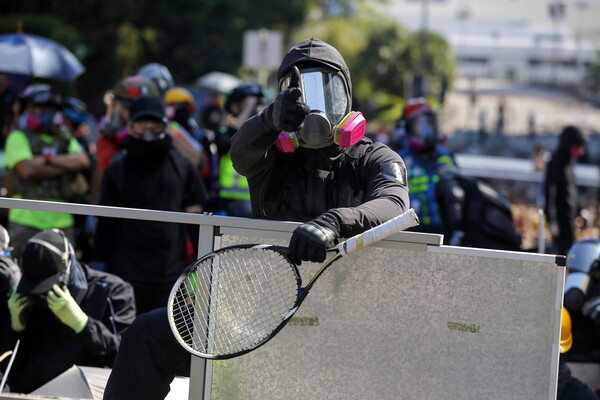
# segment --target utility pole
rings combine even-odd
[[[413,90],[413,97],[425,96],[425,75],[429,68],[429,62],[427,49],[428,45],[428,35],[429,9],[429,0],[421,0],[421,25],[420,32],[421,54],[421,64],[420,71],[417,71],[414,77]]]

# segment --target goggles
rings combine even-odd
[[[332,124],[337,124],[349,111],[349,95],[348,95],[345,82],[341,73],[337,71],[313,68],[309,69],[300,70],[300,88],[302,91],[301,101],[309,105],[311,112],[315,111],[319,111],[326,114]],[[280,90],[285,90],[289,85],[291,78],[291,73],[283,77],[280,84]]]
[[[152,141],[161,138],[165,131],[166,125],[163,121],[157,120],[137,120],[132,122],[131,127],[131,134],[143,140],[148,141]]]

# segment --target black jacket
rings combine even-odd
[[[343,237],[349,237],[388,220],[407,210],[409,205],[406,171],[403,161],[396,153],[381,143],[372,143],[367,137],[332,160],[320,151],[298,148],[295,153],[282,154],[272,145],[278,134],[265,129],[262,113],[245,123],[232,139],[231,155],[236,170],[248,178],[254,217],[263,219],[305,221],[318,218],[319,222],[333,229]]]
[[[11,330],[12,338],[5,338],[14,343],[16,339],[20,339],[19,349],[7,381],[12,392],[29,393],[62,373],[73,365],[81,365],[101,367],[111,367],[119,347],[122,332],[133,322],[136,313],[133,290],[131,285],[114,275],[94,270],[82,264],[88,283],[88,289],[79,307],[90,317],[83,331],[78,334],[58,320],[46,305],[35,305],[31,308],[25,330],[18,334]],[[2,365],[3,371],[7,365]]]
[[[335,145],[316,150],[299,147],[294,153],[280,153],[274,145],[279,135],[273,124],[270,105],[259,114],[246,121],[231,139],[231,156],[234,168],[248,179],[254,217],[267,219],[302,221],[314,220],[321,225],[328,227],[343,237],[349,237],[382,223],[400,214],[409,208],[406,168],[400,156],[384,145],[364,138],[356,145],[343,149]],[[343,58],[335,48],[317,39],[309,39],[292,48],[284,58],[278,72],[279,80],[295,65],[308,66],[318,65],[336,69],[344,76],[349,95],[352,87],[348,70]]]
[[[103,217],[98,219],[94,245],[94,260],[106,263],[109,271],[131,283],[136,289],[159,290],[170,288],[188,263],[186,243],[190,236],[187,225],[153,221],[109,218]],[[161,162],[149,165],[136,162],[127,155],[119,155],[107,168],[102,178],[100,205],[181,212],[185,211],[186,207],[205,203],[209,197],[194,165],[177,151],[171,150],[168,156]]]

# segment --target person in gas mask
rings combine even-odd
[[[585,153],[585,147],[587,143],[587,138],[580,129],[571,125],[564,128],[560,135],[558,144],[548,163],[545,176],[544,194],[546,201],[544,209],[546,218],[551,230],[555,253],[565,255],[574,243],[576,236],[576,220],[580,213],[579,197],[574,172],[576,160]]]
[[[110,367],[119,348],[121,333],[135,318],[134,296],[132,287],[121,279],[111,274],[94,270],[76,260],[72,245],[60,229],[43,230],[31,238],[24,249],[22,260],[22,276],[17,287],[8,300],[11,320],[10,334],[2,338],[3,342],[20,343],[7,379],[11,392],[28,393],[51,380],[74,365],[83,365],[101,367]]]
[[[364,136],[366,123],[361,113],[351,111],[352,88],[349,71],[341,54],[333,46],[312,37],[292,47],[284,58],[278,72],[280,92],[276,99],[262,111],[246,121],[232,138],[231,156],[236,170],[248,178],[254,217],[304,222],[292,233],[289,256],[297,265],[304,261],[322,262],[326,256],[326,249],[339,238],[353,236],[394,217],[409,209],[409,202],[406,171],[403,161],[396,153],[381,143],[374,143]],[[178,343],[170,330],[166,309],[162,308],[138,317],[126,335],[105,390],[104,400],[129,398],[164,399],[175,374],[189,374],[190,355]]]
[[[116,157],[106,170],[102,180],[99,205],[183,212],[202,212],[207,193],[196,169],[191,161],[172,148],[164,107],[158,98],[144,96],[135,100],[130,107],[129,133],[124,143],[125,151]],[[135,290],[137,310],[142,313],[165,305],[172,285],[183,268],[188,264],[187,243],[190,239],[188,230],[191,226],[152,221],[144,221],[108,218],[104,217],[98,219],[94,243],[94,260],[99,268],[104,268],[131,283]]]
[[[32,84],[26,88],[19,101],[20,113],[17,127],[9,134],[6,144],[6,185],[9,196],[30,199],[67,202],[72,201],[87,193],[89,188],[85,179],[81,172],[90,166],[89,158],[74,136],[67,131],[58,128],[55,120],[60,102],[60,98],[48,84]],[[39,231],[52,228],[62,229],[73,240],[73,229],[74,219],[71,214],[42,211],[11,209],[8,218],[9,222],[8,227],[13,247],[13,255],[18,259],[27,240]]]
[[[444,234],[448,231],[444,225],[439,203],[436,197],[436,185],[440,178],[440,171],[451,169],[455,164],[453,154],[447,149],[441,146],[442,135],[439,131],[436,114],[425,98],[419,97],[407,100],[400,119],[397,124],[396,137],[396,142],[403,142],[403,146],[398,152],[404,161],[407,167],[410,191],[410,203],[420,217],[420,225],[410,229],[414,231]],[[449,243],[455,245],[460,243],[460,238],[456,237]]]

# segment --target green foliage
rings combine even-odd
[[[84,45],[83,39],[77,29],[65,23],[61,16],[45,14],[41,15],[29,14],[15,14],[11,15],[0,15],[0,33],[16,33],[20,24],[22,32],[51,38],[64,46],[73,52],[77,52],[78,48]]]
[[[312,18],[292,35],[295,43],[309,37],[317,37],[335,46],[343,55],[350,69],[352,75],[355,106],[360,108],[370,121],[388,124],[398,119],[405,99],[412,96],[412,86],[415,73],[424,74],[427,85],[427,94],[432,97],[438,97],[443,87],[451,84],[455,66],[455,60],[448,43],[441,35],[431,32],[410,32],[396,22],[374,12],[363,2],[359,2],[356,14],[352,18],[328,17],[320,13],[312,13]],[[425,42],[427,51],[424,56],[422,50]]]
[[[585,79],[585,86],[587,90],[596,95],[600,94],[600,51],[598,51],[595,61],[590,65],[587,71]]]

